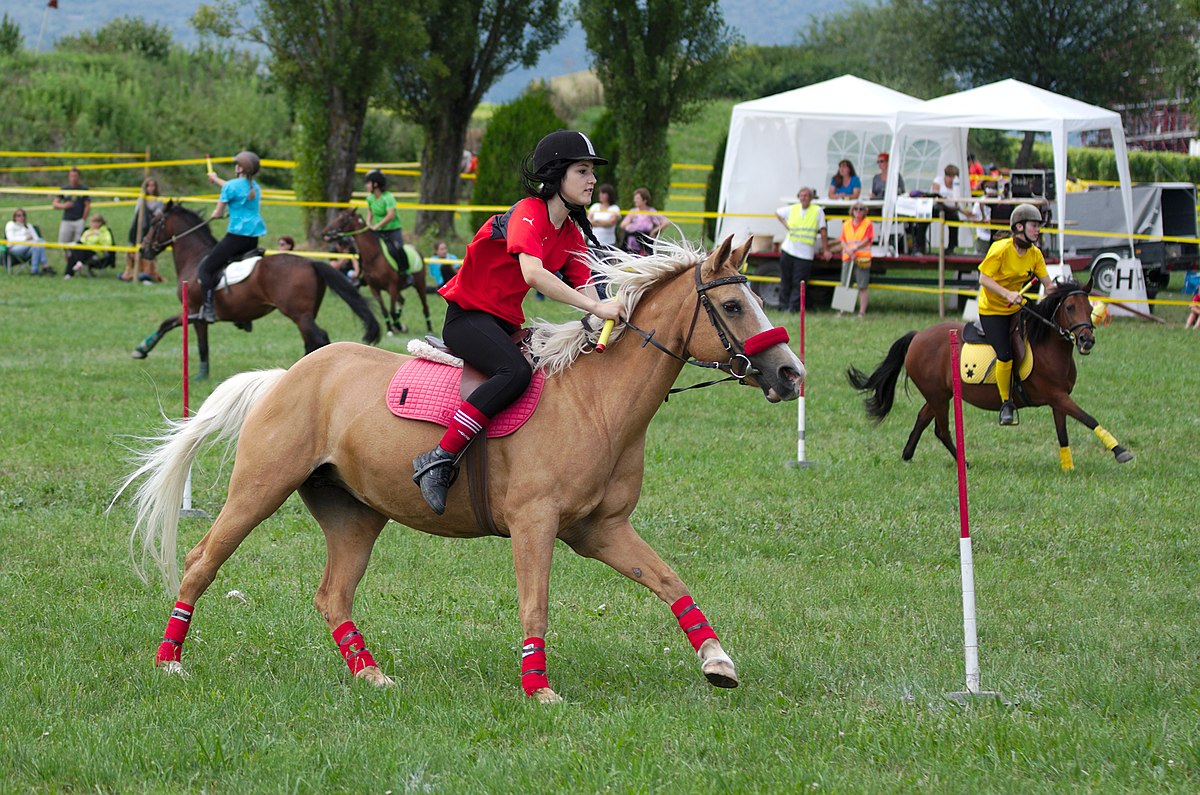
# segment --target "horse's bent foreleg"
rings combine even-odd
[[[300,495],[324,532],[327,548],[327,559],[322,580],[314,598],[314,606],[324,619],[352,675],[381,687],[394,685],[393,681],[382,672],[366,647],[364,638],[352,621],[352,609],[355,592],[366,570],[375,541],[387,521],[386,517],[357,500],[339,486],[314,484],[310,481],[300,488]]]
[[[555,703],[562,700],[549,685],[544,640],[548,624],[549,577],[556,532],[552,526],[510,527],[518,593],[519,615],[525,638],[522,645],[521,684],[526,695],[543,703]]]
[[[1066,413],[1057,405],[1052,408],[1053,416],[1059,448],[1061,470],[1070,471],[1074,469],[1072,456],[1066,424]]]
[[[182,325],[182,319],[181,315],[176,315],[168,318],[162,322],[158,328],[135,347],[134,351],[131,354],[131,358],[138,359],[145,359],[166,333]]]
[[[600,560],[632,580],[646,586],[671,608],[678,622],[701,661],[701,670],[713,686],[732,688],[740,684],[733,662],[723,649],[715,633],[704,614],[693,601],[686,586],[676,573],[637,533],[629,522],[625,521],[619,525],[592,532],[579,539],[569,542],[578,554]]]
[[[1119,463],[1125,463],[1133,459],[1133,454],[1119,444],[1113,435],[1099,424],[1093,417],[1079,407],[1070,396],[1064,393],[1061,397],[1052,399],[1051,404],[1056,412],[1060,410],[1073,417],[1092,431],[1106,448],[1111,452]]]

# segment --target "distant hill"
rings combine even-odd
[[[187,21],[203,0],[171,0],[167,2],[147,3],[143,0],[60,0],[58,9],[46,11],[46,4],[38,0],[26,0],[20,3],[5,1],[0,4],[0,9],[16,21],[24,33],[27,47],[36,48],[42,23],[45,18],[42,47],[47,50],[59,36],[96,29],[117,16],[135,16],[167,26],[178,43],[186,47],[194,46],[199,40]],[[740,31],[746,43],[764,45],[783,45],[796,43],[802,30],[806,29],[812,19],[848,6],[849,0],[814,0],[804,5],[804,11],[798,13],[796,0],[721,0],[721,6],[728,24]],[[583,31],[577,24],[572,26],[559,44],[547,51],[537,66],[513,72],[501,80],[486,97],[487,101],[504,102],[516,97],[532,79],[545,79],[589,68]]]

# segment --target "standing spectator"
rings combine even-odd
[[[979,189],[982,180],[985,174],[984,168],[973,153],[968,153],[968,171],[970,187],[972,191]]]
[[[814,264],[816,238],[820,235],[823,255],[826,260],[830,256],[825,215],[820,207],[812,203],[813,191],[810,187],[801,187],[797,193],[798,202],[778,208],[775,215],[789,232],[781,248],[780,263],[780,284],[778,300],[778,308],[783,311],[799,311],[800,283],[810,280]],[[806,296],[806,305],[811,306],[811,297]]]
[[[89,219],[89,228],[82,233],[79,242],[82,246],[97,248],[77,248],[68,250],[68,269],[63,279],[70,279],[73,275],[82,273],[86,270],[87,276],[94,276],[94,269],[112,266],[116,258],[112,251],[107,251],[98,247],[111,247],[114,243],[114,237],[103,216],[95,212]]]
[[[616,227],[620,220],[621,211],[616,202],[616,189],[610,184],[606,183],[599,186],[597,190],[600,199],[588,209],[588,218],[592,225],[597,239],[601,244],[616,247]]]
[[[832,179],[828,191],[828,199],[857,200],[861,193],[861,180],[857,175],[854,167],[849,160],[844,159],[839,162],[837,172]]]
[[[284,236],[280,236],[277,242],[277,247],[279,251],[295,251],[295,242],[293,237],[285,235]]]
[[[652,252],[652,242],[670,222],[651,205],[651,194],[647,188],[639,187],[633,193],[635,209],[629,213],[622,219],[620,226],[626,233],[625,248],[628,252],[641,256],[646,256]]]
[[[161,201],[159,188],[156,178],[146,177],[141,188],[141,194],[136,202],[129,232],[129,244],[137,247],[147,234],[155,214],[163,210],[165,204]],[[143,282],[160,282],[164,279],[158,272],[155,260],[141,258],[141,252],[127,252],[126,257],[126,266],[124,272],[117,277],[123,281],[133,281],[135,277],[135,265],[139,263],[137,278]]]
[[[457,272],[459,259],[456,255],[452,254],[448,251],[448,246],[445,241],[439,240],[435,245],[433,259],[442,261],[433,263],[431,270],[436,286],[440,288]]]
[[[36,227],[28,222],[25,210],[18,207],[13,214],[12,220],[6,223],[5,235],[7,242],[9,255],[19,261],[29,260],[31,275],[53,274],[54,270],[48,267],[46,249],[42,246],[28,245],[34,242],[44,242]]]
[[[73,165],[68,172],[68,183],[60,189],[74,193],[61,195],[53,200],[53,208],[63,211],[58,238],[59,244],[68,245],[78,242],[86,226],[86,219],[90,210],[90,200],[87,195],[80,192],[88,189],[81,183],[81,172]],[[67,274],[70,275],[68,264]]]
[[[880,171],[873,177],[872,182],[871,199],[875,200],[879,200],[884,198],[888,176],[889,164],[890,157],[888,153],[880,153],[877,157],[876,161]],[[897,176],[897,189],[899,194],[905,193],[905,185],[902,175]]]
[[[260,159],[254,152],[243,151],[234,156],[235,178],[227,181],[221,178],[213,171],[208,174],[209,181],[221,187],[220,197],[211,215],[210,220],[222,218],[228,207],[229,219],[226,235],[206,254],[197,267],[203,299],[201,310],[188,318],[211,324],[217,322],[215,311],[215,289],[226,266],[237,257],[247,254],[258,246],[258,237],[266,234],[267,229],[260,211],[262,190],[253,179],[260,169]]]
[[[851,218],[842,224],[841,233],[841,244],[842,260],[841,283],[848,286],[852,269],[854,273],[856,285],[859,291],[859,306],[858,317],[865,317],[868,300],[868,291],[871,263],[871,247],[874,235],[874,226],[867,216],[867,207],[861,202],[855,202],[851,208]]]

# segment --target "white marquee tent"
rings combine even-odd
[[[732,111],[722,177],[718,212],[736,215],[717,219],[717,240],[729,234],[782,236],[784,229],[773,216],[777,207],[792,201],[801,186],[813,187],[820,203],[841,159],[851,160],[863,184],[863,198],[869,196],[877,153],[892,151],[892,163],[900,162],[907,188],[926,187],[948,162],[966,162],[966,132],[946,127],[923,138],[923,152],[909,152],[898,160],[893,141],[898,115],[905,110],[917,111],[923,104],[922,100],[847,74],[834,79],[736,105]]]
[[[1120,115],[1112,111],[1072,99],[1012,79],[1009,79],[927,101],[916,107],[906,107],[898,110],[894,139],[892,143],[892,162],[896,162],[897,153],[908,151],[927,139],[941,139],[947,128],[958,128],[965,134],[970,128],[1045,132],[1051,134],[1058,219],[1066,218],[1067,136],[1071,133],[1092,130],[1107,130],[1111,133],[1119,178],[1127,232],[1132,233],[1132,199],[1127,150]],[[883,212],[885,218],[892,218],[895,200],[895,178],[891,174]],[[1059,250],[1063,251],[1064,229],[1059,227]],[[960,164],[960,169],[965,175],[965,162],[953,161]]]

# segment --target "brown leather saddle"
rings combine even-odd
[[[488,474],[487,433],[478,433],[468,446],[464,456],[470,502],[477,525],[481,530],[502,537],[508,537],[495,523],[488,495]],[[462,374],[460,381],[460,395],[464,400],[487,380],[488,376],[463,360]],[[532,335],[532,330],[523,328],[509,336],[533,367],[534,363],[529,343]],[[451,356],[457,356],[440,338],[429,335],[423,339],[434,349]]]

